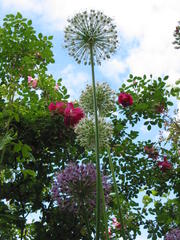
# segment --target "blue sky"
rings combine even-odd
[[[180,52],[174,49],[172,44],[173,40],[173,34],[175,27],[180,19],[180,1],[178,0],[125,0],[113,0],[109,1],[105,0],[68,0],[64,1],[60,0],[0,0],[0,25],[2,24],[2,20],[5,15],[11,13],[15,13],[19,11],[26,17],[32,20],[35,28],[37,32],[41,32],[45,35],[54,35],[53,42],[54,46],[53,50],[55,59],[55,64],[49,66],[49,72],[57,79],[61,77],[65,86],[67,87],[72,99],[78,99],[80,92],[84,89],[85,85],[91,81],[90,68],[82,65],[77,65],[75,61],[69,56],[65,48],[63,48],[63,40],[64,36],[63,31],[67,23],[67,18],[71,17],[77,12],[90,9],[101,10],[107,15],[113,18],[118,30],[119,40],[119,47],[117,52],[110,60],[103,63],[101,67],[96,67],[96,80],[108,82],[113,89],[117,91],[120,86],[127,78],[130,72],[134,75],[145,75],[153,74],[154,77],[158,76],[169,75],[169,83],[174,84],[176,80],[180,78]],[[145,235],[136,239],[138,240],[145,240]],[[140,129],[146,133],[146,129]]]
[[[169,82],[174,83],[180,76],[180,55],[178,50],[175,50],[172,44],[173,38],[173,32],[179,19],[180,5],[180,0],[125,0],[114,0],[108,1],[104,0],[89,0],[85,1],[81,0],[68,0],[64,1],[60,0],[0,0],[0,19],[1,23],[4,16],[8,13],[15,13],[19,11],[26,17],[32,19],[33,25],[37,31],[47,35],[54,35],[53,45],[54,43],[55,64],[49,66],[49,71],[57,78],[62,77],[64,82],[70,93],[72,99],[78,98],[80,92],[84,87],[86,83],[90,82],[90,69],[81,65],[77,65],[67,52],[63,47],[63,30],[67,23],[67,18],[71,17],[76,13],[85,9],[97,9],[102,11],[107,15],[113,18],[118,30],[119,38],[119,48],[116,54],[110,60],[103,63],[101,67],[96,68],[96,79],[99,81],[107,81],[115,91],[127,77],[130,72],[134,75],[152,74],[155,76],[170,75]]]

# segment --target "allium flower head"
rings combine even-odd
[[[69,24],[65,29],[65,46],[69,51],[69,55],[73,56],[78,63],[84,62],[85,65],[90,63],[90,45],[93,49],[94,59],[97,64],[101,64],[101,60],[110,58],[110,54],[114,53],[116,49],[118,44],[116,27],[112,22],[112,18],[108,17],[101,12],[100,11],[90,10],[90,12],[85,11],[81,13],[76,14],[72,19],[68,20]]]
[[[97,106],[99,115],[102,116],[106,117],[109,113],[113,111],[115,104],[115,94],[113,90],[111,89],[107,83],[101,83],[103,84],[97,83],[96,86],[96,90]],[[80,106],[82,106],[85,112],[85,113],[93,115],[94,114],[93,99],[93,88],[91,85],[87,85],[86,88],[82,93],[80,97]]]
[[[85,118],[80,121],[78,125],[75,126],[75,132],[77,135],[77,140],[80,144],[80,145],[84,147],[88,150],[93,150],[95,147],[95,127],[94,118],[92,117],[88,118]],[[104,118],[99,117],[98,119],[99,133],[99,146],[102,151],[107,145],[108,145],[113,133],[113,129],[111,124],[106,122]]]
[[[90,164],[83,164],[79,165],[77,164],[71,163],[62,171],[58,173],[53,184],[52,193],[54,200],[56,200],[60,208],[68,210],[68,211],[77,212],[81,211],[85,207],[89,211],[95,210],[96,200],[96,169],[94,165],[89,163]],[[102,176],[102,180],[104,191],[106,203],[108,203],[109,199],[109,195],[111,187],[106,176]]]
[[[180,229],[178,228],[174,228],[176,229],[173,229],[166,234],[165,240],[180,240]]]

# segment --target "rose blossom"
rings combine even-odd
[[[32,83],[32,87],[35,89],[37,86],[37,81],[38,83],[37,79],[33,79],[31,85]]]
[[[129,106],[133,104],[133,99],[131,95],[127,93],[120,93],[119,98],[118,96],[118,100],[119,104],[120,104],[124,107],[125,107]]]
[[[65,107],[66,109],[66,104],[63,102],[56,102],[56,109],[59,113],[63,115],[64,113]]]
[[[55,88],[54,86],[54,89],[58,91],[59,90],[59,86],[56,82]]]
[[[121,229],[121,225],[117,220],[116,218],[111,219],[113,220],[113,225],[114,225],[116,229]]]
[[[76,108],[75,109],[73,103],[68,103],[64,111],[64,122],[66,126],[70,126],[74,127],[84,116],[84,113],[82,109],[78,107]]]
[[[57,110],[56,109],[56,105],[52,102],[51,102],[48,107],[50,112]]]
[[[164,160],[160,162],[159,160],[158,165],[158,166],[162,172],[167,171],[165,170],[170,170],[172,168],[172,164],[171,163],[167,161],[167,157],[165,156],[164,155]]]
[[[33,87],[35,89],[37,86],[38,80],[33,78],[30,76],[28,76],[28,85]]]
[[[149,158],[156,159],[158,158],[158,153],[156,149],[152,146],[153,147],[146,146],[145,145],[144,150],[148,155]]]

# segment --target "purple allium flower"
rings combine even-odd
[[[79,212],[84,209],[91,211],[95,209],[96,201],[96,169],[94,165],[89,163],[90,164],[83,164],[79,165],[77,164],[71,163],[62,171],[57,174],[55,180],[53,184],[52,191],[53,199],[57,201],[57,203],[61,209],[65,209],[69,211],[75,212]],[[106,204],[109,202],[109,195],[111,188],[110,184],[108,182],[107,176],[102,176],[102,182],[104,190]]]
[[[165,240],[180,240],[180,228],[176,228],[171,230],[166,234]]]

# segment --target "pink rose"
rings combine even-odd
[[[28,76],[28,84],[30,87],[31,85],[33,89],[34,87],[34,90],[37,86],[38,80],[33,78],[30,76]]]
[[[56,82],[55,88],[54,86],[54,89],[58,91],[59,90],[59,86]]]
[[[111,219],[113,220],[113,225],[114,225],[116,229],[121,229],[121,225],[117,220],[116,218]]]
[[[32,83],[30,84],[32,84],[32,88],[34,88],[34,90],[37,86],[37,81],[38,83],[37,79],[33,79]]]
[[[33,78],[30,76],[28,76],[28,84],[30,84]]]

